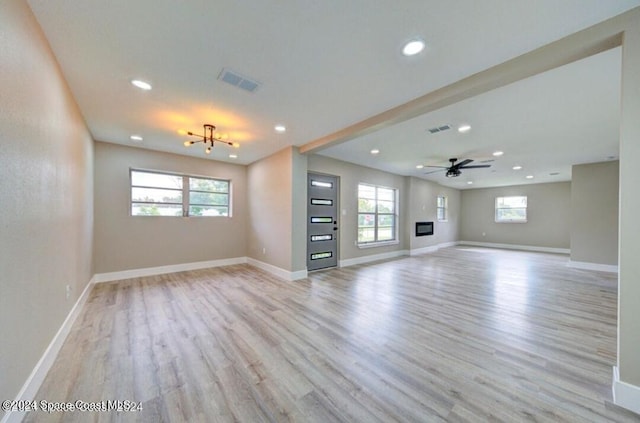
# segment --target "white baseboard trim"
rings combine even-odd
[[[308,271],[306,270],[299,270],[301,271],[291,272],[290,271],[292,281],[298,280],[305,279],[308,277]]]
[[[346,267],[356,265],[364,264],[375,261],[395,258],[405,256],[412,256],[430,253],[434,252],[440,249],[455,246],[460,243],[457,241],[454,241],[408,250],[400,250],[386,253],[374,254],[350,259],[340,260],[338,266],[341,267]]]
[[[94,275],[95,282],[100,283],[127,279],[141,277],[152,276],[171,273],[209,268],[216,267],[247,263],[247,257],[239,257],[235,258],[186,263],[148,268],[144,268],[98,274]]]
[[[609,265],[593,263],[585,262],[574,261],[570,260],[565,266],[578,269],[600,271],[614,273],[618,273],[619,269],[617,265]]]
[[[307,270],[304,270],[292,272],[264,262],[248,257],[246,262],[251,265],[266,271],[282,279],[289,281],[293,281],[297,280],[304,279],[308,276]]]
[[[419,255],[431,253],[436,251],[441,248],[437,244],[432,246],[423,247],[415,249],[411,249],[409,253],[410,256],[414,256]]]
[[[35,400],[37,393],[56,358],[74,323],[84,306],[95,283],[94,277],[88,283],[67,316],[40,359],[34,368],[17,395],[15,400]],[[21,422],[26,414],[26,412],[7,412],[0,423],[16,423]]]
[[[521,250],[525,251],[544,252],[562,254],[570,254],[570,249],[560,248],[545,247],[522,245],[513,244],[493,243],[482,242],[468,241],[461,241],[457,244],[463,245],[483,247],[505,249]]]
[[[634,412],[640,415],[640,387],[620,381],[619,376],[619,370],[617,366],[613,366],[613,381],[612,386],[613,400],[614,404]]]
[[[456,241],[452,241],[454,242],[449,242],[438,244],[431,246],[423,247],[410,250],[409,255],[412,256],[431,253],[436,251],[442,248],[445,248],[455,246],[460,243]]]
[[[400,257],[409,255],[409,250],[398,250],[398,251],[369,255],[350,259],[340,260],[338,264],[339,267],[346,267],[356,265],[363,264],[375,261],[388,259]]]

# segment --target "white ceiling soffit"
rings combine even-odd
[[[326,1],[290,0],[275,2],[230,1],[118,0],[55,1],[28,0],[46,35],[90,129],[96,140],[131,145],[130,134],[141,134],[145,140],[136,146],[205,158],[201,149],[185,149],[179,128],[199,132],[203,123],[211,123],[241,145],[235,163],[248,164],[290,145],[301,146],[469,76],[564,37],[640,5],[640,0],[563,0],[511,1],[497,0],[417,1],[390,2],[381,0]],[[449,156],[447,148],[423,153],[424,139],[415,137],[408,122],[381,133],[393,136],[381,150],[377,163],[369,163],[370,157],[349,157],[354,162],[407,173],[406,166],[420,154],[423,160]],[[478,138],[484,126],[494,128],[486,134],[501,139],[492,117],[478,109],[468,110],[465,118],[472,127],[467,138],[475,137],[477,143],[491,141]],[[252,94],[217,79],[223,69],[229,69],[261,84]],[[405,57],[399,52],[404,42],[416,36],[425,39],[428,48],[415,57]],[[454,128],[437,136],[458,137],[455,125],[459,116],[431,121],[425,116],[427,128],[449,122]],[[525,154],[534,157],[533,144],[519,141],[504,155]],[[395,149],[411,155],[404,158],[387,158],[388,147],[399,139],[408,145]],[[148,80],[154,88],[143,93],[128,84],[133,77]],[[217,146],[208,158],[229,161],[229,148]],[[562,116],[564,103],[544,105],[551,115]],[[456,155],[474,154],[480,144],[453,149]],[[548,133],[562,133],[564,129],[549,118],[545,124]],[[596,132],[583,139],[583,146],[599,145]],[[617,75],[606,75],[596,85],[610,86]],[[521,139],[522,126],[515,133],[501,135],[511,140]],[[283,135],[272,130],[280,122],[288,127]],[[597,105],[590,105],[584,115],[595,114]],[[619,62],[619,53],[611,53],[610,60]],[[602,117],[600,128],[612,125]],[[535,97],[536,93],[522,93],[523,98]],[[531,116],[531,127],[541,117]],[[348,144],[362,142],[369,143],[369,137]]]
[[[444,185],[465,189],[468,181],[474,181],[473,188],[529,183],[552,182],[571,180],[571,164],[605,161],[618,156],[621,49],[615,48],[599,54],[497,89],[421,116],[382,129],[354,140],[321,150],[319,154],[403,175],[411,175],[439,182]],[[449,179],[442,173],[424,174],[434,169],[416,169],[418,165],[447,165],[449,157],[463,159],[470,158],[478,161],[494,159],[491,168],[464,171],[460,177]],[[428,129],[447,121],[453,126],[452,130],[432,134]],[[471,124],[471,130],[465,133],[458,132],[457,127],[464,124]],[[494,151],[503,151],[503,156],[493,158]],[[375,148],[381,152],[374,156],[368,152]],[[517,165],[523,168],[516,172],[511,168]],[[534,179],[526,180],[526,175],[533,175]]]

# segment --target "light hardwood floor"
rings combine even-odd
[[[126,413],[29,413],[24,421],[258,422],[267,421],[329,422],[548,421],[640,421],[640,417],[610,404],[612,367],[615,363],[617,289],[615,275],[566,268],[567,256],[454,246],[431,254],[313,273],[305,281],[286,282],[250,266],[241,265],[127,280],[96,286],[38,394],[37,400],[66,401],[132,400],[142,402],[143,411]]]

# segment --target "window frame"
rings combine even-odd
[[[357,186],[357,197],[356,244],[359,248],[366,248],[387,245],[399,244],[399,233],[398,229],[399,211],[399,190],[396,188],[361,182]],[[374,241],[360,241],[359,232],[362,227],[359,223],[360,221],[360,215],[374,215]],[[372,200],[370,198],[360,197],[360,186],[374,188],[375,194],[375,209],[373,212],[367,211],[360,211],[360,199]],[[378,201],[388,201],[378,199],[378,189],[389,190],[393,192],[393,213],[382,213],[378,211]],[[379,228],[378,224],[380,216],[392,216],[393,222],[391,226],[392,230],[393,238],[389,239],[379,240]]]
[[[500,196],[495,198],[495,202],[494,217],[495,223],[528,223],[528,195],[509,195],[507,196]],[[499,210],[516,210],[519,209],[524,209],[524,218],[520,219],[507,219],[499,218]],[[499,207],[499,203],[500,199],[505,199],[508,198],[524,198],[524,207]]]
[[[443,195],[438,195],[436,201],[436,220],[439,222],[447,222],[448,220],[448,200],[447,196]],[[443,206],[439,206],[440,200],[442,198]],[[443,217],[441,220],[440,215],[440,210],[442,210],[442,213]]]
[[[129,168],[129,215],[132,217],[195,217],[232,218],[232,181],[228,179],[199,175],[187,174],[175,172],[136,168]],[[133,192],[135,188],[140,188],[179,191],[182,197],[181,203],[175,202],[157,202],[153,201],[147,202],[134,200]],[[133,178],[135,172],[140,173],[178,177],[182,178],[182,188],[177,188],[155,187],[140,185],[134,185]],[[133,208],[135,204],[163,205],[161,204],[179,205],[181,210],[180,214],[172,215],[134,214]],[[226,204],[221,205],[215,204],[192,203],[191,198],[191,193],[208,193],[225,195],[227,199]],[[209,191],[205,190],[191,189],[190,183],[192,179],[207,180],[226,183],[226,191]],[[207,206],[224,209],[226,209],[226,214],[216,215],[199,215],[191,213],[191,207],[207,207]]]

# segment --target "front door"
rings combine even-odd
[[[308,189],[307,256],[307,267],[308,271],[337,266],[338,226],[338,207],[337,203],[338,193],[338,177],[308,173]]]

